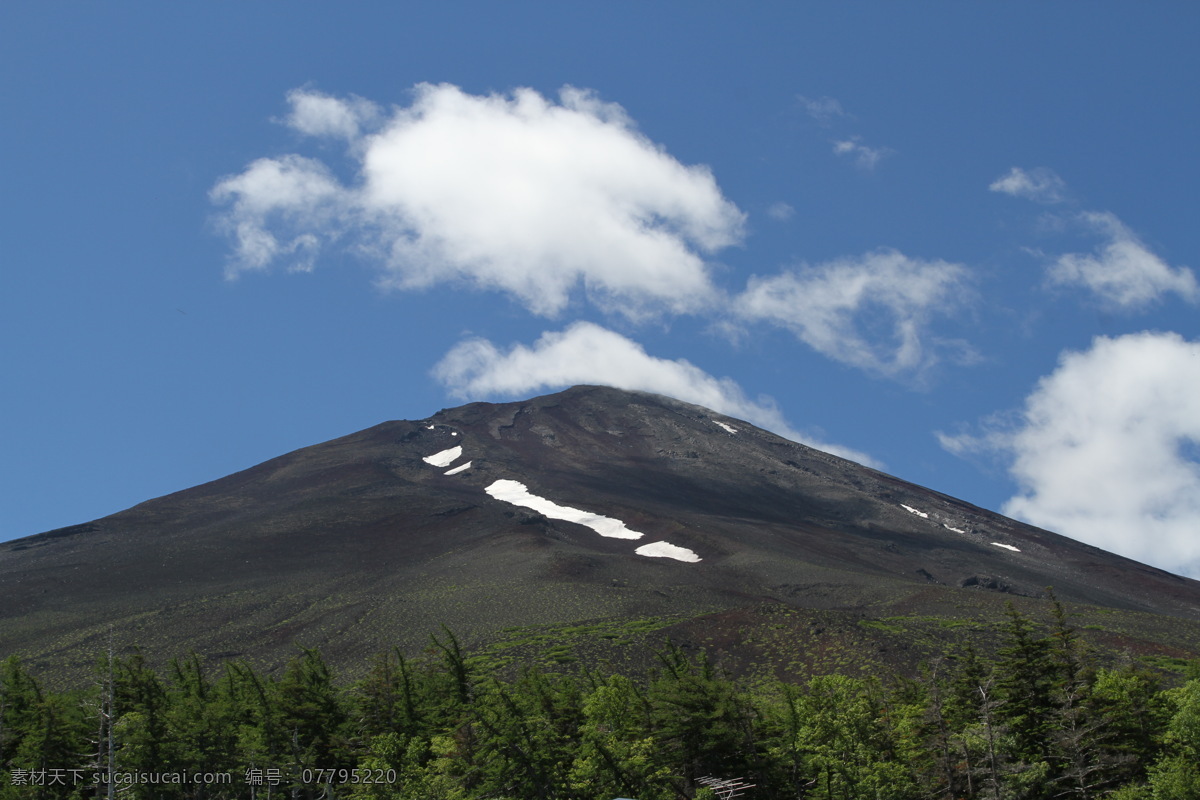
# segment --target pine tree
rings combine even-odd
[[[13,758],[13,766],[45,774],[51,771],[83,768],[86,760],[83,744],[88,726],[82,712],[82,706],[65,695],[53,693],[41,693],[33,709],[25,730]],[[33,798],[40,800],[67,794],[68,789],[46,784],[34,787]]]
[[[1117,669],[1098,669],[1091,689],[1089,701],[1093,715],[1105,720],[1110,739],[1104,743],[1112,761],[1113,782],[1119,784],[1145,781],[1149,767],[1156,759],[1162,748],[1160,738],[1170,716],[1164,697],[1161,693],[1161,679],[1155,674],[1130,662]]]
[[[301,656],[291,661],[269,695],[273,713],[280,731],[286,735],[286,765],[295,781],[304,769],[346,769],[354,766],[346,731],[348,713],[333,682],[332,674],[317,650],[305,648]],[[307,794],[314,793],[316,787],[301,782],[300,787]]]
[[[592,691],[583,699],[580,743],[571,768],[571,782],[574,790],[588,797],[625,796],[655,800],[670,783],[671,770],[663,765],[654,757],[655,747],[652,735],[652,709],[645,693],[631,680],[618,674],[601,681],[594,681]]]
[[[198,656],[193,652],[188,658],[171,662],[171,683],[167,690],[167,725],[172,741],[173,758],[181,770],[189,772],[220,772],[239,773],[246,768],[237,758],[237,721],[234,709],[217,687],[206,677]],[[184,794],[195,800],[202,800],[213,791],[220,793],[220,788],[196,784],[184,787]]]
[[[931,757],[928,762],[927,773],[924,782],[930,796],[951,799],[963,796],[969,786],[963,756],[955,737],[953,723],[953,696],[945,676],[946,662],[940,658],[935,660],[922,672],[925,691],[924,736]]]
[[[236,741],[237,760],[241,768],[282,768],[286,762],[289,737],[280,723],[269,685],[262,680],[249,665],[237,662],[228,662],[215,688],[217,697],[216,701],[228,716],[230,730]]]
[[[0,769],[11,769],[14,765],[14,758],[24,739],[36,725],[37,710],[42,701],[42,693],[37,681],[24,669],[17,656],[11,656],[0,663]]]
[[[444,710],[453,715],[470,705],[473,691],[471,671],[462,652],[458,640],[444,624],[442,628],[446,642],[431,634],[432,643],[436,651],[441,653],[445,669],[453,690],[453,706]]]
[[[705,775],[740,775],[756,771],[752,721],[752,706],[732,682],[718,678],[710,661],[703,653],[696,661],[689,660],[678,647],[672,645],[658,655],[664,668],[659,677],[651,683],[648,694],[654,738],[662,758],[679,769],[685,785],[691,785],[696,779]]]
[[[1017,612],[1011,602],[1006,604],[1007,628],[1007,643],[1000,650],[996,673],[1001,704],[996,708],[997,717],[1007,725],[1012,734],[1014,755],[1028,764],[1043,763],[1050,757],[1050,733],[1054,710],[1054,680],[1059,672],[1052,661],[1047,640],[1036,634],[1034,624],[1026,617]]]
[[[158,676],[147,664],[142,653],[138,650],[126,659],[114,659],[110,656],[112,667],[112,726],[107,732],[110,742],[115,742],[115,752],[109,749],[117,770],[123,772],[147,772],[174,771],[166,719],[167,702],[165,688]],[[134,798],[150,797],[150,789],[142,784],[128,787],[127,794]]]

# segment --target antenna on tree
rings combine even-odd
[[[720,800],[730,800],[743,796],[746,789],[754,788],[756,784],[748,784],[741,778],[722,779],[711,776],[697,778],[697,782],[711,789]]]

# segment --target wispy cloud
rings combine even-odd
[[[1084,287],[1110,306],[1130,310],[1142,309],[1171,292],[1192,303],[1200,301],[1200,288],[1193,273],[1185,267],[1173,268],[1146,247],[1135,234],[1110,212],[1085,212],[1077,217],[1080,223],[1104,240],[1093,254],[1070,253],[1060,256],[1049,269],[1048,278],[1052,284]]]
[[[1051,217],[1054,224],[1065,227],[1074,222],[1103,241],[1092,254],[1068,253],[1060,256],[1048,267],[1047,280],[1052,285],[1081,287],[1091,292],[1105,305],[1122,310],[1139,310],[1157,301],[1167,294],[1174,293],[1191,303],[1200,300],[1200,288],[1193,273],[1185,267],[1173,268],[1154,253],[1113,213],[1104,211],[1087,211],[1068,217]],[[1058,175],[1046,168],[1026,170],[1015,167],[988,186],[990,190],[1047,204],[1062,203],[1066,196],[1066,185]]]
[[[987,425],[982,435],[939,436],[943,446],[954,453],[991,452],[1007,458],[1020,490],[1003,508],[1004,513],[1083,541],[1170,570],[1200,577],[1200,468],[1196,455],[1200,439],[1200,342],[1190,342],[1173,333],[1144,332],[1115,338],[1097,337],[1088,351],[1063,353],[1056,370],[1038,383],[1015,422],[1005,426]]]
[[[1036,168],[1028,170],[1013,166],[1009,172],[989,185],[989,190],[1027,199],[1044,204],[1053,204],[1062,202],[1065,198],[1065,182],[1052,170],[1045,168]]]
[[[795,208],[788,203],[780,201],[773,204],[767,209],[767,214],[773,219],[780,222],[789,220],[795,215]]]
[[[819,98],[809,98],[799,94],[796,99],[802,109],[812,118],[823,125],[827,125],[836,119],[850,117],[838,100],[827,96],[823,96]]]
[[[448,281],[509,293],[536,314],[556,316],[579,286],[600,307],[632,317],[664,310],[684,313],[708,306],[716,296],[703,255],[741,241],[744,216],[720,191],[708,167],[682,165],[639,132],[622,108],[581,89],[563,88],[556,103],[527,88],[506,95],[470,96],[454,86],[421,84],[415,88],[413,103],[384,117],[375,105],[360,98],[340,99],[301,89],[288,94],[291,111],[285,122],[301,134],[345,140],[359,182],[344,186],[325,163],[295,155],[261,159],[213,187],[212,200],[224,207],[218,223],[233,239],[234,253],[226,274],[232,277],[288,260],[310,269],[323,249],[335,245],[374,259],[381,267],[381,286],[408,290]]]
[[[873,170],[882,159],[895,152],[889,148],[884,147],[876,148],[869,147],[861,143],[861,137],[855,136],[844,140],[837,140],[833,142],[833,152],[838,155],[851,158],[858,167],[867,171]]]
[[[968,272],[964,266],[947,262],[912,259],[894,250],[880,250],[855,258],[849,258],[768,277],[752,277],[745,292],[734,300],[734,312],[741,320],[769,322],[786,328],[820,353],[847,364],[886,376],[919,376],[939,360],[939,351],[951,350],[960,358],[970,350],[961,343],[931,339],[928,327],[932,317],[955,313],[973,301]]]
[[[477,399],[492,396],[513,396],[583,384],[600,384],[628,390],[647,391],[667,395],[743,419],[791,439],[871,466],[880,466],[867,455],[851,449],[813,439],[792,428],[771,398],[749,399],[732,378],[716,378],[684,359],[672,360],[649,356],[641,345],[613,331],[588,322],[578,322],[559,332],[545,332],[531,347],[516,343],[505,352],[484,338],[469,339],[454,347],[434,369],[434,375],[458,399]]]

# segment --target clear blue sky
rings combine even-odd
[[[517,399],[580,382],[616,383],[674,394],[867,460],[903,478],[1173,570],[1200,576],[1200,203],[1199,7],[1192,3],[760,3],[747,10],[728,3],[7,3],[0,5],[0,540],[86,521],[388,419],[419,418],[469,399]]]

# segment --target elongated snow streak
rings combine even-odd
[[[699,562],[701,558],[694,552],[689,549],[674,545],[664,541],[660,541],[640,546],[634,551],[640,555],[650,557],[663,557],[691,563]]]
[[[448,466],[462,455],[462,446],[455,447],[441,451],[430,456],[424,457],[423,461],[435,467],[444,467]]]
[[[965,534],[967,532],[963,529],[960,529],[949,525],[943,522],[943,527],[953,532],[961,534]]]
[[[728,432],[732,434],[737,434],[737,429],[733,427],[719,421],[713,420],[715,424],[719,426]]]
[[[1016,552],[1021,552],[1017,547],[1007,544],[996,542],[991,542],[992,545],[1010,550]]]
[[[917,509],[904,504],[900,504],[902,508],[906,510],[923,518],[927,518],[929,517],[928,513],[921,511]]]
[[[572,522],[589,527],[602,536],[609,538],[628,539],[641,539],[645,534],[628,529],[620,520],[560,505],[530,493],[525,485],[516,481],[503,479],[495,481],[484,490],[494,498],[514,505],[529,508],[549,518]]]
[[[446,476],[457,474],[464,471],[468,469],[472,466],[473,461],[469,461],[459,466],[445,472],[444,475],[448,475]]]

